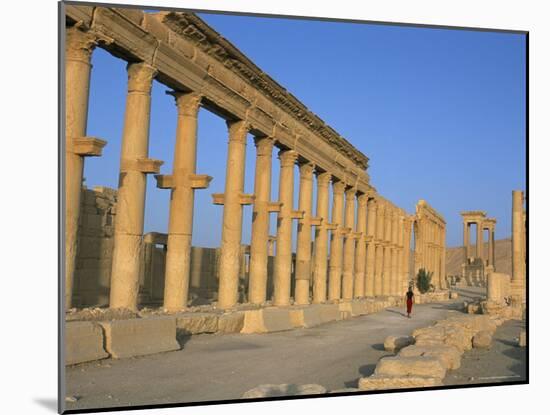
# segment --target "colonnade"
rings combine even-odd
[[[479,280],[477,283],[486,284],[486,281],[488,273],[495,271],[495,233],[496,219],[486,217],[486,212],[482,211],[466,211],[461,213],[463,220],[463,240],[464,252],[463,261],[464,275],[472,279],[476,275]],[[476,224],[476,237],[475,252],[471,246],[471,226]],[[486,256],[484,246],[484,231],[488,230],[488,251]]]
[[[525,301],[526,297],[526,275],[527,277],[526,268],[527,259],[526,256],[527,239],[526,230],[526,212],[524,208],[525,197],[523,191],[515,189],[512,193],[512,273],[511,284],[512,294],[520,301]]]
[[[340,301],[366,297],[401,295],[408,283],[408,269],[412,219],[401,209],[382,197],[364,180],[369,178],[364,172],[357,172],[356,165],[367,166],[363,156],[343,141],[331,151],[348,152],[350,160],[337,156],[330,165],[308,147],[288,144],[300,141],[300,129],[295,129],[293,142],[288,139],[289,131],[278,121],[268,135],[247,112],[242,116],[224,111],[228,130],[227,159],[224,194],[212,194],[214,204],[223,205],[222,231],[219,264],[219,289],[217,306],[223,310],[237,306],[243,218],[243,206],[252,204],[253,218],[251,239],[248,301],[254,304],[266,303],[269,251],[274,239],[269,234],[270,214],[277,214],[277,227],[273,282],[273,304],[279,306]],[[138,306],[139,260],[143,234],[147,174],[156,174],[157,187],[171,191],[166,260],[164,308],[170,312],[185,309],[188,299],[189,271],[195,189],[207,189],[212,177],[196,172],[198,110],[202,106],[213,104],[207,89],[171,88],[177,110],[174,162],[171,174],[159,174],[162,162],[148,157],[152,81],[169,79],[152,61],[137,61],[133,58],[127,65],[128,81],[123,135],[121,149],[118,196],[110,293],[110,307],[122,307],[135,310]],[[91,56],[94,46],[102,42],[118,42],[117,38],[103,38],[101,34],[81,22],[66,30],[66,198],[66,292],[65,306],[70,309],[84,156],[100,156],[104,140],[86,137],[86,126]],[[249,135],[253,136],[256,149],[254,194],[246,194],[244,188],[246,146]],[[278,200],[271,202],[272,154],[277,147],[280,166]],[[292,230],[297,226],[294,298],[292,300]],[[296,166],[299,172],[299,201],[293,200]],[[96,13],[96,19],[105,18],[125,11]],[[87,11],[72,5],[75,17]],[[316,189],[315,215],[312,210],[314,185]],[[119,44],[113,53],[121,53]],[[328,199],[332,186],[332,202]]]
[[[424,200],[420,200],[416,205],[415,228],[415,276],[422,267],[429,272],[433,272],[432,283],[437,289],[446,289],[446,260],[445,256],[446,246],[446,223],[441,215]]]

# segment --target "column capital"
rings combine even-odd
[[[272,154],[273,147],[275,142],[273,138],[265,136],[261,136],[259,137],[255,136],[254,139],[254,143],[256,148],[256,152],[258,156],[271,156]]]
[[[298,157],[298,153],[296,151],[292,150],[281,149],[278,153],[278,157],[280,161],[281,167],[289,167],[294,165],[295,164]]]
[[[196,118],[197,117],[202,98],[202,95],[196,92],[170,91],[166,91],[166,94],[171,95],[175,98],[177,108],[180,115],[190,116]]]
[[[157,73],[157,71],[155,68],[144,62],[139,62],[137,63],[128,63],[127,67],[128,77],[128,92],[139,92],[147,94],[150,94],[153,80]]]
[[[359,206],[363,207],[367,206],[368,202],[368,194],[362,193],[364,194],[357,194],[357,198],[358,204]]]
[[[317,177],[317,183],[318,187],[328,187],[328,185],[331,180],[332,176],[330,173],[326,172],[320,172],[316,169],[315,173]]]
[[[333,180],[333,194],[336,194],[343,195],[346,187],[346,185],[343,181],[339,180]]]
[[[67,60],[77,60],[89,64],[90,62],[91,55],[98,42],[97,36],[88,31],[82,30],[75,26],[66,29],[65,51]]]
[[[229,141],[233,141],[240,142],[246,145],[246,140],[247,136],[250,126],[246,121],[240,120],[228,120],[226,122],[229,132]]]
[[[345,193],[346,201],[351,201],[356,198],[355,197],[357,193],[357,189],[354,187],[352,187],[345,190]]]
[[[302,179],[306,179],[311,180],[313,176],[313,172],[315,168],[314,164],[308,161],[302,161],[298,163],[300,172],[300,178]]]

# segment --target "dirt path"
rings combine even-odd
[[[100,362],[77,365],[67,369],[67,396],[78,396],[77,402],[68,404],[68,409],[179,402],[190,402],[240,398],[245,391],[264,383],[318,383],[331,390],[357,386],[357,379],[372,374],[378,360],[388,353],[383,350],[383,341],[387,335],[409,335],[415,328],[427,326],[451,313],[461,305],[461,301],[415,305],[413,319],[407,319],[401,309],[391,308],[375,314],[355,318],[350,320],[330,323],[314,328],[258,335],[199,335],[189,338],[179,351],[135,358],[116,360],[108,359]]]

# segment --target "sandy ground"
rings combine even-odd
[[[258,335],[197,335],[182,340],[182,350],[173,352],[135,358],[115,360],[111,359],[69,367],[66,371],[67,396],[77,397],[76,402],[67,402],[67,409],[79,409],[147,404],[194,402],[237,399],[246,391],[261,384],[274,383],[320,384],[329,390],[356,387],[359,378],[373,373],[377,360],[390,353],[383,351],[383,341],[387,335],[409,335],[415,328],[428,326],[461,308],[464,296],[453,302],[437,303],[414,306],[412,319],[406,319],[403,309],[391,308],[381,312],[344,321],[330,323],[314,328]],[[464,358],[462,368],[455,372],[456,378],[446,377],[445,384],[471,383],[470,377],[478,378],[483,375],[474,371],[480,367],[478,358],[487,361],[483,373],[488,376],[513,374],[507,367],[518,360],[509,356],[495,358],[490,352],[474,352]],[[519,328],[502,325],[495,339],[495,345],[509,348],[508,342],[519,333]],[[497,359],[499,368],[494,368],[493,359]]]
[[[525,321],[511,320],[498,327],[493,337],[493,342],[492,346],[489,350],[473,349],[463,355],[460,368],[454,371],[449,372],[444,381],[446,385],[491,383],[525,381],[527,368],[526,359],[526,348],[520,348],[517,344],[520,331],[525,328]]]

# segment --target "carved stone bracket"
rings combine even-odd
[[[160,170],[160,167],[164,162],[160,160],[147,158],[140,158],[142,159],[131,160],[127,159],[121,161],[121,171],[137,171],[146,174],[158,174]]]
[[[98,138],[94,137],[78,137],[71,140],[72,144],[70,149],[75,154],[85,157],[101,156],[103,147],[107,144],[107,142]]]

